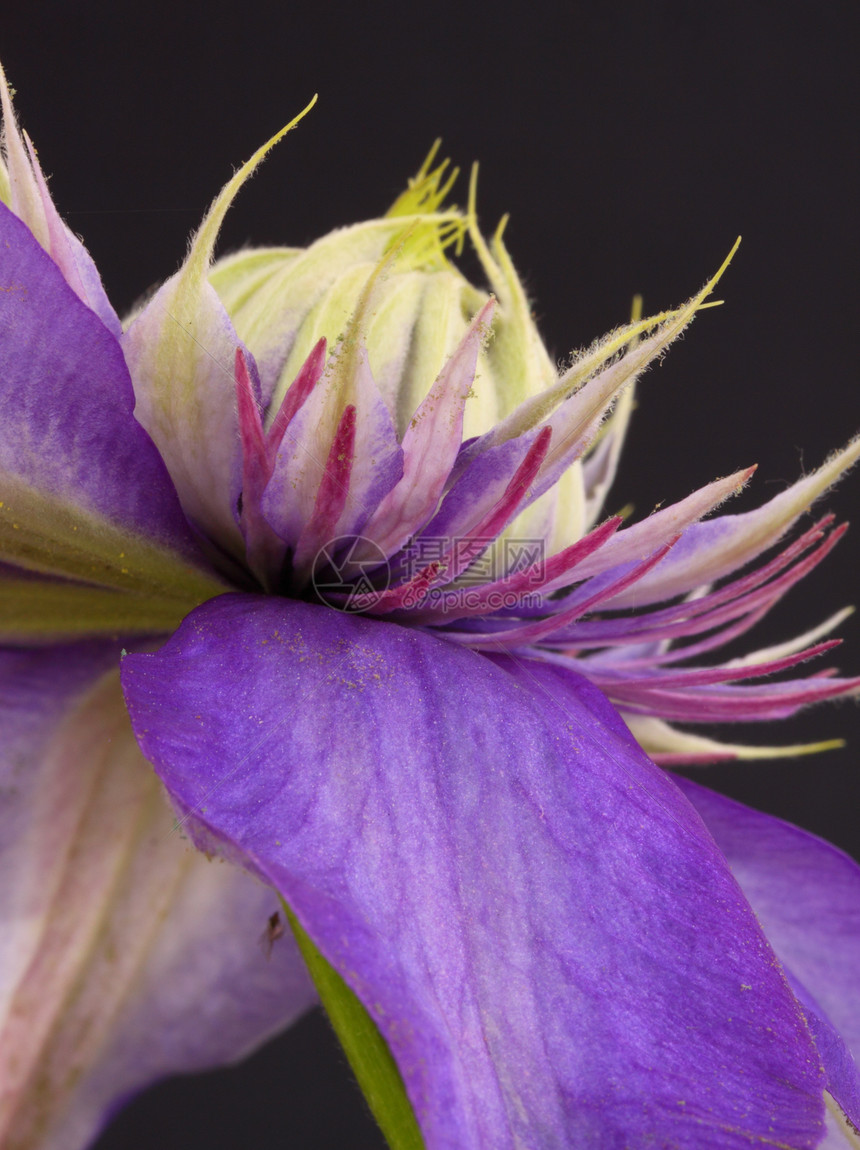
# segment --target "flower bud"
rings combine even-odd
[[[501,227],[488,248],[476,225],[474,177],[466,213],[443,205],[457,172],[446,177],[447,160],[433,168],[436,145],[409,186],[384,217],[333,231],[306,248],[248,249],[218,261],[209,275],[241,338],[255,356],[271,414],[319,339],[324,336],[332,350],[352,323],[367,349],[371,370],[400,436],[489,295],[471,284],[448,257],[470,239],[498,301],[491,333],[479,355],[475,386],[465,409],[465,437],[485,432],[529,396],[538,394],[555,381],[557,373],[536,331],[522,286],[501,241]]]

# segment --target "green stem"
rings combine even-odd
[[[424,1142],[397,1066],[382,1035],[362,1004],[340,975],[321,954],[285,902],[281,900],[285,914],[323,1005],[371,1111],[391,1150],[424,1150]]]

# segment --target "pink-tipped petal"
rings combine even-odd
[[[690,526],[715,509],[729,497],[739,492],[753,474],[756,468],[750,467],[739,471],[723,479],[716,480],[669,507],[656,511],[647,518],[622,530],[603,549],[582,565],[579,573],[583,578],[602,573],[617,565],[639,560],[669,539],[689,530]]]
[[[650,672],[640,678],[635,671],[631,672],[624,664],[603,665],[598,671],[592,663],[592,678],[609,694],[623,693],[628,683],[638,690],[646,683],[648,688],[669,689],[733,682],[776,674],[840,646],[840,640],[831,640],[768,662],[750,665],[726,664],[713,667],[688,667],[662,673],[652,668]]]
[[[356,408],[348,404],[343,413],[330,449],[324,472],[317,494],[312,515],[299,537],[292,560],[294,586],[299,590],[304,586],[320,551],[338,535],[338,526],[349,496],[351,476],[355,458]]]
[[[619,597],[613,604],[613,609],[640,606],[687,593],[705,582],[711,582],[733,572],[775,544],[820,495],[835,483],[860,458],[860,437],[820,467],[756,510],[736,515],[726,515],[690,527],[665,565],[627,594]]]
[[[713,591],[687,597],[681,602],[660,610],[634,616],[624,615],[579,623],[563,637],[585,647],[601,646],[605,644],[635,644],[649,637],[672,638],[672,633],[664,634],[664,629],[677,625],[679,635],[696,633],[760,608],[769,606],[787,590],[797,565],[779,578],[772,578],[823,536],[822,529],[832,520],[830,516],[799,537],[769,562]],[[565,597],[563,604],[577,601],[589,592],[587,584]],[[611,572],[592,579],[595,584],[602,583],[610,576]]]
[[[242,488],[236,511],[237,519],[245,541],[246,562],[264,588],[273,589],[277,587],[285,555],[285,546],[266,521],[260,506],[263,493],[271,475],[272,458],[262,424],[257,395],[247,365],[243,349],[236,350],[235,367],[238,419],[242,454]]]
[[[249,373],[243,348],[237,348],[235,355],[235,375],[239,429],[243,462],[243,496],[257,494],[257,501],[269,477],[266,438],[263,431],[258,399]]]
[[[438,605],[432,600],[409,614],[408,621],[413,625],[448,624],[461,619],[486,616],[498,610],[501,603],[510,606],[510,598],[537,593],[546,594],[551,592],[555,584],[575,578],[576,567],[584,558],[603,545],[617,529],[621,522],[620,518],[608,520],[585,537],[548,560],[539,562],[507,577],[475,587],[461,585],[443,589]]]
[[[822,536],[816,528],[800,537],[768,564],[713,591],[667,609],[639,616],[633,620],[625,616],[580,624],[568,637],[579,648],[606,645],[624,647],[645,641],[668,641],[725,628],[716,645],[737,637],[761,618],[801,579],[821,562],[844,534],[847,525],[842,525],[825,538],[809,553],[776,577],[772,577]],[[715,646],[715,636],[698,644],[665,649],[659,654],[659,662],[664,663],[696,655]],[[739,618],[743,622],[736,627],[730,625]]]
[[[850,679],[822,676],[814,676],[806,679],[796,679],[773,683],[739,686],[724,684],[675,691],[652,688],[644,680],[636,686],[625,686],[623,708],[632,713],[657,716],[667,720],[691,723],[754,722],[788,718],[804,707],[829,699],[860,692],[860,678]]]
[[[274,467],[276,456],[286,430],[292,420],[319,381],[325,365],[327,343],[325,338],[320,338],[314,346],[288,390],[276,412],[266,436],[266,447],[271,471]]]
[[[458,453],[462,437],[464,406],[474,382],[478,352],[492,319],[496,301],[490,300],[477,315],[463,339],[412,418],[403,439],[404,473],[400,482],[384,499],[364,529],[364,533],[385,555],[390,555],[426,524],[436,508]]]

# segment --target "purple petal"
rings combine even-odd
[[[130,730],[115,669],[118,652],[103,644],[88,644],[57,651],[0,653],[0,715],[3,725],[0,780],[4,800],[0,813],[0,1083],[0,1141],[5,1146],[39,1145],[55,1150],[75,1150],[88,1144],[118,1103],[163,1075],[233,1061],[307,1007],[314,997],[291,939],[275,942],[269,961],[258,943],[279,903],[274,893],[238,870],[212,862],[190,849],[174,826],[158,782],[142,758]]]
[[[784,967],[805,1011],[828,1077],[827,1087],[854,1124],[860,1127],[860,1077],[854,1060],[860,1058],[860,866],[825,841],[780,820],[745,807],[682,778],[677,781],[699,813],[719,845]]]
[[[137,736],[201,844],[220,847],[278,886],[326,957],[340,970],[381,1027],[402,1072],[429,1150],[519,1146],[737,1148],[760,1142],[813,1148],[823,1135],[822,1085],[815,1049],[763,935],[715,845],[672,782],[646,759],[602,694],[575,675],[536,663],[494,662],[423,633],[298,602],[232,594],[203,605],[157,655],[130,655],[123,663],[124,687]]]
[[[17,217],[0,204],[0,247],[3,251],[3,289],[0,298],[0,470],[8,489],[33,491],[60,501],[72,516],[81,510],[157,542],[188,551],[192,544],[165,465],[149,437],[132,416],[134,401],[129,375],[118,343],[97,316],[76,297],[56,265]],[[12,513],[16,511],[11,495],[6,494]]]

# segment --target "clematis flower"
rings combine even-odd
[[[841,533],[828,516],[796,529],[801,517],[860,454],[857,441],[755,511],[708,517],[753,474],[739,471],[632,525],[602,513],[629,419],[634,383],[705,305],[726,265],[682,307],[622,326],[556,371],[540,341],[500,230],[488,244],[477,227],[474,179],[465,211],[445,206],[451,183],[432,156],[385,217],[335,232],[307,248],[249,250],[212,263],[218,230],[232,199],[281,132],[231,178],[196,233],[182,268],[121,325],[87,253],[58,217],[30,141],[18,131],[4,81],[5,165],[0,171],[0,539],[3,587],[0,1016],[0,1132],[8,1147],[82,1148],[127,1096],[163,1074],[229,1061],[292,1020],[316,999],[296,943],[279,928],[287,913],[314,972],[333,970],[370,1016],[390,1053],[427,1150],[479,1147],[830,1147],[855,1145],[860,1117],[860,872],[824,842],[666,773],[664,765],[807,751],[717,742],[686,731],[686,724],[779,719],[810,703],[858,691],[860,680],[796,668],[830,650],[839,614],[802,638],[734,660],[710,654],[745,633],[832,548]],[[492,295],[467,283],[452,258],[467,240],[480,258]]]

